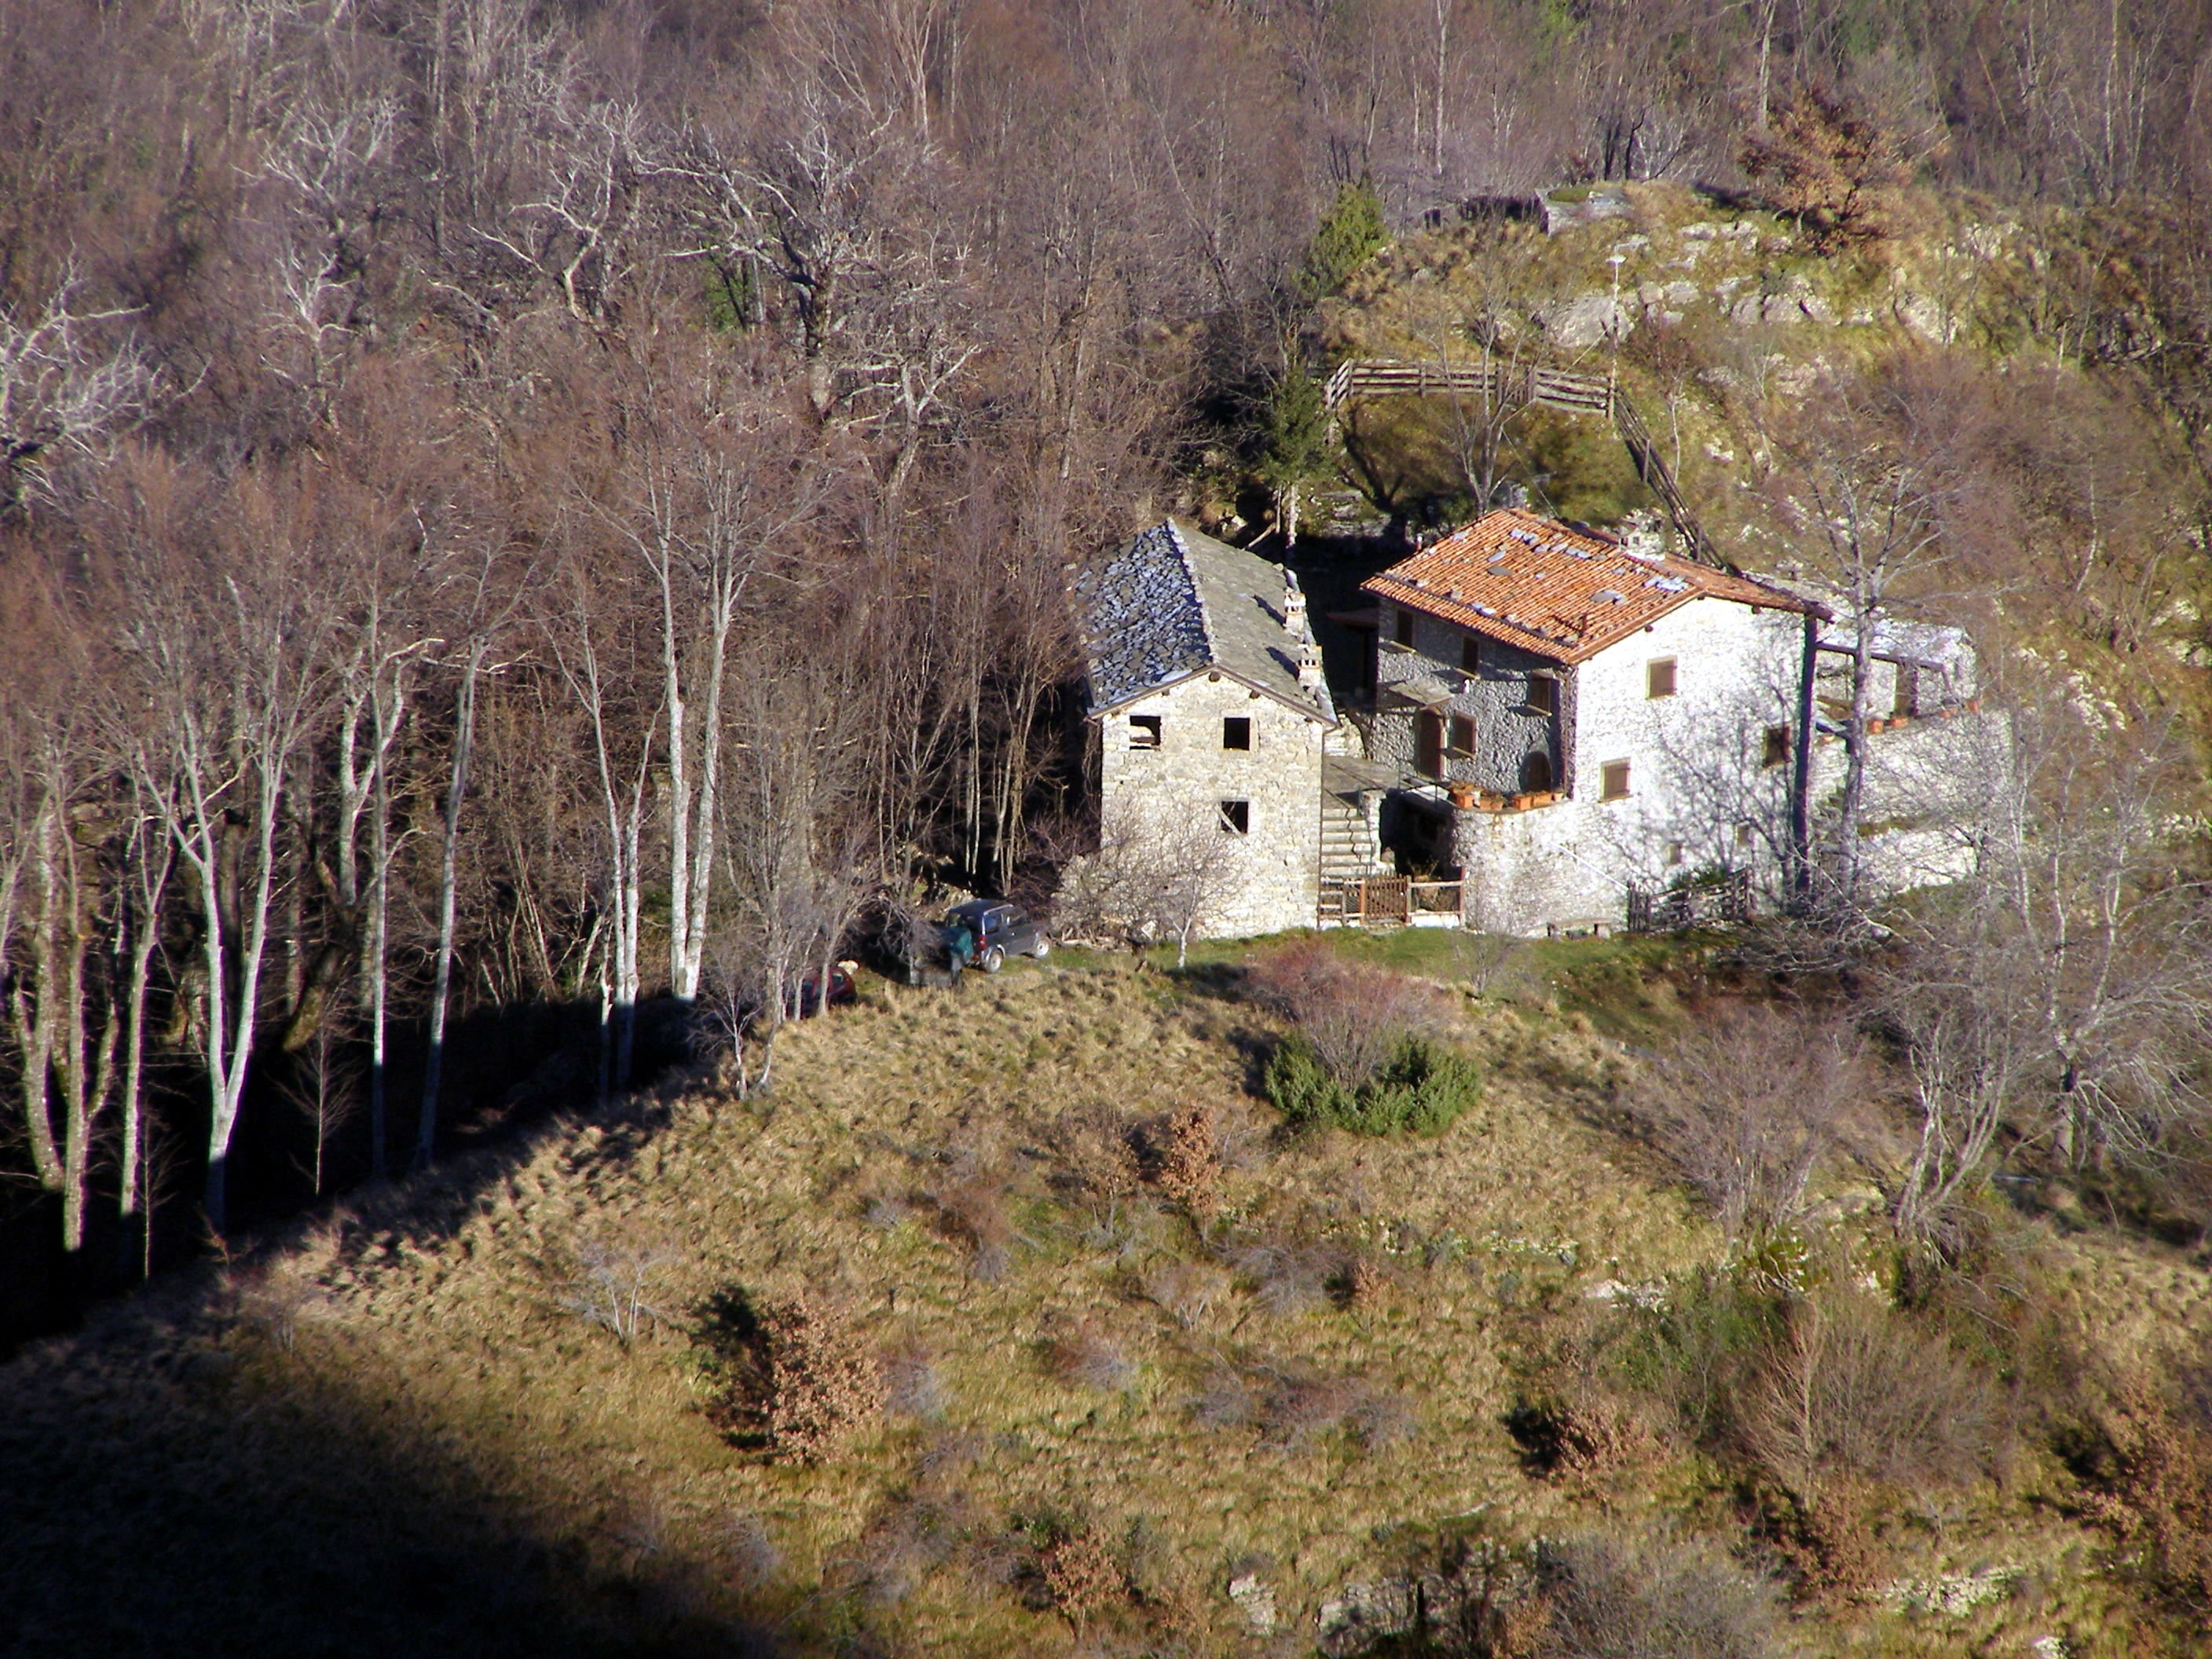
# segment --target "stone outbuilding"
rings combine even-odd
[[[1225,851],[1200,932],[1214,936],[1239,936],[1314,925],[1320,893],[1324,769],[1331,749],[1351,737],[1339,721],[1294,573],[1170,520],[1148,529],[1073,582],[1086,662],[1087,720],[1095,755],[1101,839],[1186,833],[1206,825]]]

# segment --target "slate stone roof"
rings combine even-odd
[[[1361,590],[1398,605],[1567,663],[1580,662],[1698,597],[1719,598],[1748,605],[1822,614],[1817,605],[1772,586],[1680,557],[1630,549],[1607,536],[1576,529],[1517,508],[1493,512],[1363,583]]]
[[[1072,586],[1087,660],[1091,713],[1098,714],[1203,671],[1224,672],[1253,688],[1334,725],[1336,716],[1325,684],[1302,685],[1297,672],[1301,648],[1312,647],[1310,630],[1291,616],[1295,578],[1285,568],[1168,520],[1144,532],[1103,562],[1077,574]]]

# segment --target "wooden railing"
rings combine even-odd
[[[1468,363],[1435,364],[1383,359],[1353,359],[1340,364],[1324,386],[1325,404],[1332,412],[1353,398],[1403,395],[1464,394],[1517,404],[1537,403],[1578,412],[1606,414],[1613,401],[1607,377],[1534,365],[1505,363],[1489,359]]]
[[[1390,927],[1407,925],[1417,917],[1458,917],[1463,904],[1464,882],[1457,880],[1417,880],[1403,876],[1375,877],[1323,881],[1321,890],[1320,921],[1351,926]]]
[[[1639,412],[1606,376],[1533,365],[1504,363],[1490,359],[1462,364],[1434,364],[1383,359],[1350,359],[1339,365],[1324,385],[1325,405],[1333,413],[1352,398],[1391,396],[1464,395],[1498,403],[1544,404],[1573,412],[1611,416],[1641,478],[1660,500],[1692,557],[1717,568],[1725,562],[1694,518],[1656,441]]]
[[[1714,880],[1652,893],[1631,885],[1627,896],[1626,931],[1638,933],[1674,932],[1698,927],[1744,922],[1751,915],[1750,872],[1740,870]]]

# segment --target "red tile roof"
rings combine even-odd
[[[1580,531],[1520,509],[1493,512],[1362,583],[1363,591],[1398,605],[1565,663],[1580,662],[1693,599],[1706,597],[1802,612],[1815,607],[1789,592],[1677,556],[1635,551],[1600,532]]]

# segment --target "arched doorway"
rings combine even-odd
[[[1528,753],[1524,759],[1521,770],[1521,788],[1525,793],[1547,792],[1554,787],[1552,762],[1547,753],[1539,750]]]

